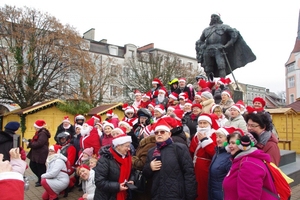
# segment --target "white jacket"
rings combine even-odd
[[[88,194],[87,199],[88,200],[93,200],[94,198],[95,188],[96,190],[95,181],[95,172],[92,168],[90,171],[90,174],[88,180],[84,181],[82,181],[82,186],[83,192]]]

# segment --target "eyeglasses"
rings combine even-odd
[[[161,135],[165,134],[166,131],[162,130],[163,131],[155,131],[154,134],[157,135],[160,133]]]
[[[259,126],[260,125],[248,124],[246,126],[251,128],[255,128]]]
[[[222,111],[214,111],[214,113],[222,113]]]

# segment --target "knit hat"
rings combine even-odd
[[[108,117],[113,116],[113,110],[111,110],[107,111],[107,114],[106,114]]]
[[[115,148],[117,145],[121,145],[125,143],[129,142],[131,143],[132,141],[131,136],[127,136],[126,134],[123,134],[119,135],[112,140],[112,143]]]
[[[155,110],[156,110],[162,114],[165,114],[165,109],[163,105],[161,104],[157,104],[154,109]]]
[[[196,96],[200,98],[201,98],[202,91],[201,93],[200,91],[196,93],[195,96],[196,98]]]
[[[34,127],[41,129],[42,128],[46,125],[46,122],[42,120],[38,120],[34,123]]]
[[[206,88],[207,86],[207,84],[205,80],[201,79],[200,79],[198,83],[198,85],[202,88]]]
[[[67,122],[70,123],[69,117],[67,116],[65,116],[63,122]]]
[[[83,150],[83,153],[86,153],[90,158],[93,154],[94,148],[92,147],[88,148],[87,148]]]
[[[201,109],[203,108],[201,104],[198,104],[196,103],[192,105],[192,109],[195,107],[197,107]]]
[[[225,90],[221,93],[224,94],[228,95],[229,98],[233,98],[231,97],[231,93],[229,91]]]
[[[235,104],[231,106],[230,109],[233,108],[237,110],[239,111],[237,112],[241,112],[240,108],[241,106],[237,104]]]
[[[178,82],[182,82],[181,81],[186,83],[186,79],[184,78],[180,78],[179,77]]]
[[[139,95],[143,95],[142,94],[139,90],[135,90],[134,92],[135,96]]]
[[[91,117],[101,122],[101,116],[97,115],[94,115]]]
[[[92,127],[94,127],[94,120],[95,120],[92,116],[92,118],[85,122],[87,124]]]
[[[161,118],[161,120],[160,118],[154,126],[155,130],[155,131],[160,130],[164,130],[168,132],[170,132],[170,125],[163,119],[165,118]]]
[[[118,128],[114,128],[113,131],[117,130],[115,131],[121,131],[121,134],[126,134],[126,128],[124,127],[116,127]]]
[[[244,150],[242,151],[248,150],[255,145],[254,144],[252,141],[251,141],[249,136],[247,135],[243,135],[240,139],[236,141],[237,146],[238,144],[239,149]]]
[[[86,165],[81,165],[77,167],[79,168],[77,169],[84,168],[88,170],[90,170],[90,168]],[[80,170],[77,170],[77,174],[79,171]],[[79,175],[79,174],[78,173],[78,175]]]
[[[168,123],[170,127],[171,126],[173,128],[177,127],[178,123],[177,125],[177,120],[171,117],[166,117],[162,118],[167,122],[167,125]]]
[[[236,104],[236,105],[240,105],[241,108],[245,108],[245,105],[243,101],[241,100],[239,100]]]
[[[8,122],[4,128],[7,129],[14,131],[17,131],[19,129],[20,125],[20,123],[16,121],[10,121],[12,122]]]
[[[49,148],[49,150],[51,150],[55,151],[55,153],[61,152],[59,151],[62,147],[59,145],[51,145]]]
[[[211,93],[207,91],[203,92],[202,91],[201,97],[203,97],[207,99],[213,99],[213,97]]]
[[[257,101],[261,103],[262,105],[262,107],[264,107],[266,103],[263,98],[259,97],[256,97],[255,99],[254,97],[253,104]]]
[[[118,125],[120,127],[122,125],[123,125],[128,128],[131,129],[132,129],[133,125],[132,122],[124,121],[120,121]]]
[[[215,130],[218,130],[219,128],[219,127],[216,121],[212,116],[211,118],[211,115],[206,113],[202,113],[198,118],[198,123],[203,120],[204,121],[208,121],[206,122],[210,123],[211,127]]]
[[[114,125],[111,123],[107,122],[103,124],[103,130],[104,130],[106,126],[110,126],[113,130],[114,129]]]
[[[178,98],[178,94],[174,92],[172,92],[169,96],[169,98],[171,98],[175,100],[179,99]]]

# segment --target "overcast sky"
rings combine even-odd
[[[204,28],[208,27],[210,20],[210,15],[216,12],[220,13],[222,21],[239,31],[258,59],[242,68],[235,70],[234,74],[238,82],[265,87],[276,93],[285,90],[285,65],[294,46],[297,35],[300,4],[299,0],[275,1],[266,0],[238,1],[221,0],[203,1],[196,0],[192,1],[162,0],[143,1],[133,0],[91,1],[57,0],[48,1],[34,0],[2,0],[2,5],[8,5],[20,7],[27,6],[46,12],[54,16],[64,24],[69,24],[76,28],[81,35],[91,28],[96,28],[96,33],[95,40],[107,39],[108,43],[120,46],[130,43],[140,47],[150,43],[154,43],[155,47],[185,55],[195,57],[195,41],[198,40]]]

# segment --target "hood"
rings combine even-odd
[[[67,159],[63,154],[59,153],[57,153],[54,158],[50,161],[50,163],[58,159],[60,159],[64,161],[65,163],[67,160]]]
[[[179,136],[183,131],[183,126],[178,126],[176,127],[171,130],[172,136]]]
[[[261,150],[259,150],[255,147],[253,147],[246,151],[243,151],[236,156],[235,160],[239,160],[242,159],[243,156],[253,157],[261,160],[266,160],[267,162],[271,162],[271,160],[270,155],[265,153]]]
[[[151,143],[155,143],[156,142],[155,137],[155,135],[151,135],[141,140],[139,144],[139,147],[143,147],[148,144]]]
[[[11,133],[4,131],[0,131],[0,144],[4,143],[8,141],[13,141],[13,133]]]
[[[51,136],[51,135],[49,131],[45,128],[41,128],[43,129],[40,129],[38,133],[44,132],[47,136],[49,139]]]
[[[108,158],[109,159],[113,159],[113,155],[111,153],[109,149],[110,149],[111,145],[108,145],[101,147],[99,151],[99,154],[102,158],[102,156]]]
[[[202,105],[205,106],[209,105],[210,104],[214,103],[214,99],[209,99],[207,100],[202,102]]]

